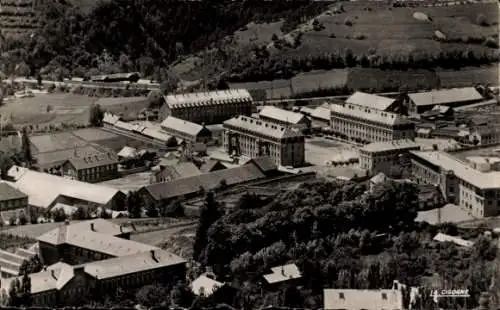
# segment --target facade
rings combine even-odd
[[[290,127],[286,127],[254,118],[243,116],[238,116],[224,122],[223,146],[228,154],[244,155],[251,158],[263,156],[267,156],[273,159],[276,165],[299,167],[304,165],[305,161],[305,151],[304,147],[305,139],[303,133],[298,128]]]
[[[395,110],[396,106],[396,99],[360,92],[358,91],[349,97],[345,102],[348,104],[352,104],[365,107],[387,112]]]
[[[483,162],[478,165],[479,159],[471,159],[470,163],[460,160],[447,153],[436,151],[425,152],[419,151],[411,151],[412,173],[412,178],[417,182],[423,184],[434,184],[439,187],[443,195],[447,201],[458,205],[475,217],[480,218],[494,216],[500,214],[500,171],[496,170],[495,165],[490,165],[491,159],[483,158]]]
[[[331,128],[334,133],[349,138],[347,139],[357,140],[363,142],[377,142],[404,139],[411,139],[415,137],[415,127],[414,123],[402,116],[395,113],[387,112],[352,104],[345,104],[343,105],[331,104]]]
[[[28,206],[28,196],[7,183],[0,182],[0,212],[11,210],[20,209],[26,209]]]
[[[356,289],[324,289],[324,310],[379,310],[383,309],[398,310],[403,310],[403,298],[401,290],[395,288],[391,289],[368,290]]]
[[[253,102],[252,97],[246,89],[232,89],[228,90],[171,95],[165,96],[165,103],[160,109],[159,116],[161,120],[171,116],[199,124],[204,123],[208,125],[221,123],[227,119],[239,115],[251,115]]]
[[[366,145],[359,150],[360,160],[360,168],[367,170],[369,175],[375,175],[379,173],[382,173],[389,176],[393,176],[396,171],[400,171],[407,162],[409,166],[409,160],[405,162],[405,157],[409,156],[409,151],[414,150],[419,150],[420,146],[412,140],[405,139],[407,140],[400,140],[377,142]]]
[[[500,143],[500,126],[496,125],[490,125],[480,126],[474,128],[470,131],[469,138],[469,143],[476,145],[491,145]]]
[[[63,175],[77,180],[91,183],[100,182],[118,177],[118,160],[115,155],[109,153],[105,154],[98,154],[91,156],[69,158],[62,166]]]
[[[278,108],[273,106],[265,106],[259,113],[259,119],[270,122],[275,123],[282,126],[293,126],[301,129],[305,129],[311,127],[311,122],[305,115]]]
[[[473,87],[468,87],[464,88],[460,88],[437,90],[426,92],[408,94],[406,102],[410,112],[415,113],[422,113],[431,110],[434,106],[438,105],[452,107],[458,107],[477,103],[483,100],[482,95]]]
[[[212,138],[212,133],[205,125],[201,125],[172,116],[168,116],[161,124],[161,128],[169,135],[176,137],[179,143],[179,139],[180,140],[191,143],[196,143],[200,142],[205,143],[209,142]]]

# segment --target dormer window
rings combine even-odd
[[[382,293],[382,298],[383,300],[387,300],[387,294],[386,293]]]
[[[343,292],[339,292],[339,299],[345,299],[345,296]]]

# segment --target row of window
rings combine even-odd
[[[21,199],[8,200],[2,201],[0,202],[1,210],[5,209],[18,208],[26,207],[27,203],[27,199],[23,198]]]

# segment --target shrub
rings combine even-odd
[[[333,33],[332,33],[328,36],[331,38],[336,38],[336,35]]]
[[[369,47],[368,54],[371,55],[375,55],[376,53],[376,48],[371,47],[370,49]]]
[[[476,23],[481,26],[489,26],[489,24],[484,14],[481,13],[477,15],[476,19]]]
[[[347,17],[344,21],[344,25],[349,26],[349,27],[353,26],[353,24],[352,20],[351,20],[348,18]]]
[[[357,40],[362,40],[366,38],[365,35],[361,34],[357,34],[353,37]]]
[[[498,48],[499,46],[498,42],[495,38],[491,37],[490,37],[485,40],[485,44],[487,47],[494,48]]]

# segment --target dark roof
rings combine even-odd
[[[8,200],[24,198],[28,196],[27,195],[8,184],[1,181],[0,186],[0,201],[4,201]]]
[[[188,194],[196,193],[202,187],[206,190],[210,190],[216,188],[222,180],[225,180],[228,186],[240,184],[251,181],[265,178],[265,176],[255,164],[245,164],[245,165],[238,167],[222,170],[220,170],[191,177],[164,183],[159,183],[148,185],[142,188],[150,193],[156,200],[173,198],[182,196]]]
[[[213,172],[214,171],[226,169],[226,165],[225,167],[220,161],[211,159],[207,159],[200,167],[200,171],[203,173]]]
[[[108,153],[106,154],[98,154],[82,157],[74,157],[66,160],[78,170],[109,165],[118,164],[117,158],[114,154]]]
[[[256,165],[263,173],[265,173],[277,170],[278,168],[274,161],[269,157],[267,156],[260,156],[262,157],[257,157],[250,160],[248,163],[252,163]]]
[[[191,162],[178,162],[178,164],[165,166],[163,170],[159,171],[155,176],[161,175],[168,176],[170,180],[174,180],[200,175],[201,173],[197,167]]]

